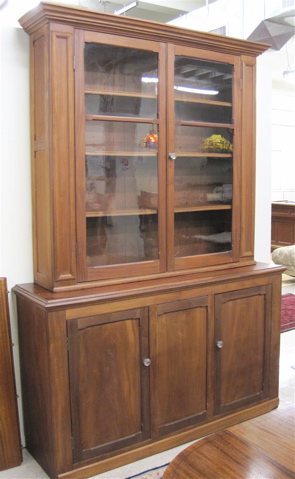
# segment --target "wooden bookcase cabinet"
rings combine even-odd
[[[42,2],[36,9],[23,16],[19,22],[31,37],[32,129],[32,167],[34,235],[34,267],[36,283],[53,291],[82,288],[104,282],[141,281],[152,275],[163,278],[191,270],[236,267],[242,264],[253,264],[254,232],[255,120],[255,57],[267,49],[265,45],[154,23]],[[226,143],[223,148],[203,148],[211,134],[220,135]],[[157,148],[143,141],[150,132]],[[210,86],[216,90],[214,96],[207,94]],[[203,94],[195,91],[200,83]]]
[[[31,37],[32,171],[35,284],[16,286],[19,327],[26,446],[51,478],[88,477],[191,440],[277,407],[281,280],[282,269],[254,263],[255,87],[255,58],[266,49],[265,45],[71,7],[42,2],[37,8],[23,16],[20,23]],[[214,100],[179,89],[194,72],[200,76],[203,67],[205,77],[221,77],[219,92]],[[142,75],[142,58],[153,81],[139,88],[138,79],[130,86],[124,73],[129,64],[134,72],[134,58]],[[213,133],[223,136],[228,144],[223,151],[203,151],[204,143]],[[116,63],[116,75],[103,77],[107,72],[88,71],[90,63],[96,69],[98,55],[103,55],[107,65]],[[230,233],[225,242],[208,242],[206,236]],[[132,241],[133,237],[140,238],[141,250]],[[102,194],[96,182],[107,185]],[[145,147],[155,141],[158,148]],[[191,241],[198,234],[198,243]]]
[[[278,368],[280,328],[280,303],[281,267],[271,268],[261,265],[234,269],[230,274],[216,273],[214,277],[190,276],[183,285],[170,281],[161,291],[153,281],[146,282],[145,286],[111,291],[108,287],[82,291],[78,296],[71,293],[54,293],[34,284],[16,286],[19,321],[26,446],[51,478],[82,478],[91,476],[189,441],[271,410],[278,405]]]

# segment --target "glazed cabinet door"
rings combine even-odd
[[[140,442],[150,437],[149,412],[149,380],[148,353],[148,322],[147,309],[143,308],[78,319],[68,320],[68,341],[73,444],[73,452],[74,462],[78,462],[115,451]]]
[[[151,351],[152,363],[151,367],[153,396],[152,401],[153,434],[157,436],[175,431],[192,425],[207,418],[207,372],[208,328],[208,297],[200,297],[170,302],[156,306],[151,317]]]
[[[76,37],[76,110],[77,184],[79,281],[100,280],[106,278],[116,278],[155,273],[165,271],[165,167],[165,163],[159,161],[165,147],[165,127],[164,86],[165,64],[164,45],[154,42],[134,40],[118,36],[79,31]]]
[[[232,410],[267,398],[269,393],[269,367],[271,319],[271,285],[220,294],[216,295],[215,302],[216,321],[215,326],[215,414],[225,413]]]
[[[239,136],[240,128],[240,93],[237,85],[240,72],[239,59],[229,55],[219,55],[194,49],[170,45],[168,63],[169,72],[168,93],[169,128],[168,141],[168,227],[171,239],[168,245],[168,264],[170,270],[175,270],[233,262],[238,259],[239,203],[240,140]]]

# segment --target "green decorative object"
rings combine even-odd
[[[204,140],[203,147],[202,146],[203,151],[205,151],[215,153],[228,153],[233,151],[233,146],[230,142],[220,135],[213,134],[208,138]]]

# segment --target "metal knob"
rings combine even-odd
[[[224,341],[219,340],[221,341],[217,341],[216,344],[217,348],[221,349],[222,348],[224,343],[222,342]]]
[[[177,158],[177,157],[176,153],[169,153],[169,158],[173,160],[176,160]]]
[[[151,362],[151,359],[150,358],[146,358],[143,360],[143,364],[147,367],[150,366]]]

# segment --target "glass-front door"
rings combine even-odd
[[[161,173],[159,166],[159,143],[165,136],[160,139],[159,130],[160,122],[158,94],[159,74],[159,54],[157,44],[152,45],[152,50],[144,49],[146,41],[133,46],[106,44],[90,41],[86,38],[81,56],[81,67],[83,62],[83,72],[84,94],[80,101],[80,109],[83,113],[84,121],[81,125],[81,137],[79,149],[80,165],[79,176],[83,177],[84,191],[84,201],[80,200],[80,210],[84,210],[83,220],[80,224],[80,247],[86,258],[82,272],[92,279],[97,275],[100,280],[103,276],[116,277],[158,272],[160,268],[159,254],[163,240],[160,236],[159,191],[159,180]]]
[[[173,231],[173,243],[169,246],[170,256],[169,261],[170,269],[179,269],[201,265],[233,261],[233,198],[235,149],[234,138],[235,127],[234,116],[233,87],[234,70],[233,64],[206,60],[175,53],[174,62],[173,104],[171,103],[173,110],[174,125],[170,127],[170,139],[168,143],[173,152],[170,156],[169,180],[172,187],[174,197],[169,209]]]
[[[78,229],[79,280],[88,280],[132,277],[231,262],[237,258],[239,222],[236,182],[239,174],[239,142],[236,133],[240,128],[235,119],[240,117],[238,96],[235,91],[235,70],[238,66],[230,55],[218,55],[194,49],[142,41],[135,44],[124,37],[80,32],[76,74],[77,81],[84,88],[77,88],[76,109]]]

